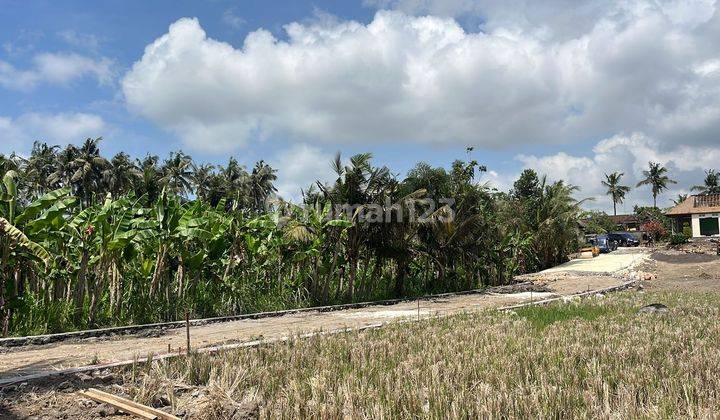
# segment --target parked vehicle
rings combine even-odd
[[[640,241],[632,234],[628,232],[614,232],[607,235],[610,240],[617,242],[618,246],[629,247],[636,247],[640,245]]]
[[[617,249],[619,243],[609,238],[608,234],[600,234],[590,241],[595,246],[599,248],[601,253],[608,253],[613,251]]]

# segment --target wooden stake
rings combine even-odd
[[[191,351],[190,335],[190,331],[189,312],[188,311],[185,312],[186,330],[186,354],[189,358]]]

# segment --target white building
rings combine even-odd
[[[714,195],[697,195],[688,197],[687,199],[670,210],[666,214],[673,219],[673,229],[675,233],[683,233],[687,228],[691,229],[692,237],[696,238],[709,237],[716,237],[720,236],[720,194]]]

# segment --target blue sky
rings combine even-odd
[[[465,146],[475,146],[473,157],[493,171],[482,179],[505,190],[524,167],[532,167],[554,179],[564,179],[582,187],[582,195],[598,197],[591,207],[610,209],[599,182],[605,172],[622,171],[629,186],[637,182],[649,159],[666,164],[680,184],[661,198],[661,204],[701,181],[703,172],[720,159],[720,19],[715,1],[594,1],[457,0],[269,1],[27,1],[0,0],[0,153],[27,153],[34,139],[63,144],[101,135],[106,155],[123,150],[137,157],[150,153],[162,156],[181,148],[200,161],[222,163],[232,155],[248,166],[262,158],[279,168],[281,194],[292,198],[315,178],[330,179],[329,158],[338,150],[346,156],[367,150],[401,176],[419,160],[447,167],[454,158],[465,158]],[[622,211],[649,202],[648,191],[633,191]]]

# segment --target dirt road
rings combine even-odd
[[[301,333],[350,327],[355,328],[408,317],[443,315],[467,311],[496,308],[559,295],[567,295],[616,286],[623,283],[623,278],[606,275],[605,271],[598,275],[592,274],[593,260],[573,264],[573,272],[579,268],[586,273],[580,276],[547,273],[534,281],[547,285],[550,293],[482,294],[455,296],[432,300],[422,300],[418,311],[418,301],[404,302],[389,306],[372,306],[363,308],[331,312],[308,312],[277,317],[226,322],[193,327],[191,333],[193,348],[198,348],[250,341],[259,338],[276,338]],[[113,337],[93,338],[49,344],[0,349],[0,379],[36,374],[68,368],[146,358],[150,354],[166,354],[169,347],[172,353],[185,346],[185,329],[168,330],[158,336],[129,335]],[[650,253],[646,249],[630,251],[634,258],[629,258],[623,253],[608,255],[603,264],[613,264],[625,269]]]

